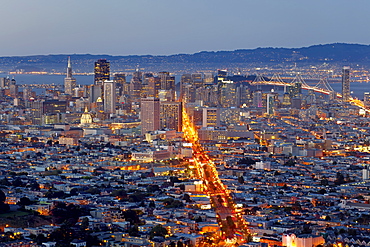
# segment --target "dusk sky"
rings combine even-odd
[[[13,0],[11,1],[2,1],[0,29],[2,36],[0,50],[0,56],[59,54],[84,54],[137,55],[149,54],[154,55],[164,55],[205,51],[248,49],[260,47],[298,47],[337,42],[370,44],[370,32],[368,31],[370,2],[369,0],[248,0],[135,0],[65,0],[61,1],[45,0]]]

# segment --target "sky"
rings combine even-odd
[[[211,51],[245,49],[251,49],[259,47],[279,47],[296,48],[319,44],[336,43],[349,43],[370,44],[370,32],[368,32],[370,0],[172,0],[15,0],[11,0],[0,3],[1,14],[0,29],[1,34],[0,49],[0,56],[13,56],[59,54],[159,55],[166,55],[184,53],[195,53],[201,51]]]

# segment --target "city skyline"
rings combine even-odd
[[[86,0],[78,1],[53,2],[41,0],[31,2],[21,0],[2,4],[4,18],[11,21],[0,24],[0,30],[7,36],[0,51],[0,56],[10,56],[44,54],[67,54],[80,53],[122,55],[164,55],[184,53],[195,53],[199,51],[247,49],[262,47],[303,47],[312,45],[339,42],[368,44],[369,35],[361,29],[361,24],[369,21],[366,11],[370,5],[369,1],[357,1],[350,4],[343,0],[337,1],[313,1],[296,3],[290,0],[276,2],[271,0],[257,1],[235,1],[229,4],[219,1],[201,1],[171,2],[167,0],[152,1],[111,1],[107,3]],[[347,36],[342,34],[345,29],[352,30]]]

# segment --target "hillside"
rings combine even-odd
[[[170,70],[168,71],[180,70],[184,71],[191,70],[201,70],[249,65],[264,64],[284,64],[289,65],[294,63],[301,64],[319,64],[326,63],[338,65],[351,64],[361,64],[366,66],[370,64],[370,45],[337,43],[333,44],[317,45],[308,47],[298,48],[269,48],[243,49],[232,51],[207,51],[191,54],[180,54],[165,56],[138,55],[124,56],[101,55],[79,54],[70,54],[75,72],[92,72],[94,63],[97,59],[104,58],[110,61],[112,71],[125,71],[132,70],[139,64],[141,68],[151,71]],[[18,70],[31,71],[64,72],[67,62],[67,55],[37,55],[35,56],[26,56],[0,57],[0,70],[5,71],[14,71]]]

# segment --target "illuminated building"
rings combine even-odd
[[[227,70],[218,70],[217,77],[217,82],[219,82],[225,80],[227,76]]]
[[[42,103],[42,114],[52,114],[65,113],[67,108],[67,103],[66,101],[52,100],[47,100]]]
[[[203,84],[205,85],[209,85],[214,83],[214,75],[211,73],[204,73]]]
[[[203,86],[203,82],[202,75],[203,74],[197,73],[191,75],[192,80],[192,84],[197,88],[198,88]]]
[[[289,93],[291,98],[300,97],[302,90],[302,83],[300,81],[296,81],[293,86],[290,86],[289,89]]]
[[[289,93],[284,93],[283,98],[282,106],[286,108],[290,107],[291,103],[291,98]]]
[[[218,127],[220,124],[220,116],[219,109],[217,108],[210,108],[207,107],[203,108],[203,120],[202,127]]]
[[[82,115],[80,121],[80,126],[89,126],[91,125],[93,121],[92,122],[92,117],[90,113],[88,111],[87,107],[85,107],[85,111]]]
[[[102,89],[101,85],[92,85],[90,86],[89,95],[90,103],[94,103],[98,100],[97,99],[102,97]]]
[[[262,107],[262,91],[258,90],[259,91],[254,91],[253,94],[253,106],[256,107]]]
[[[150,77],[148,78],[147,79],[148,83],[147,86],[148,88],[147,97],[158,97],[158,91],[160,88],[160,78],[158,77]]]
[[[236,90],[236,103],[238,107],[245,106],[249,106],[250,104],[251,99],[250,95],[250,91],[249,87],[244,85],[240,85]]]
[[[267,94],[267,104],[266,111],[269,116],[273,115],[274,114],[275,100],[275,95],[273,94]]]
[[[64,80],[64,85],[65,93],[71,95],[73,94],[73,91],[76,86],[76,80],[72,75],[72,68],[71,64],[70,57],[68,57],[68,63],[66,77]]]
[[[365,92],[364,95],[364,105],[367,109],[368,108],[370,107],[370,93],[369,92]]]
[[[232,107],[236,107],[236,87],[233,81],[229,81],[221,80],[223,81],[219,81],[218,88],[219,86],[219,100],[220,106],[225,108]]]
[[[181,91],[180,96],[181,94],[181,98],[184,103],[190,103],[195,102],[196,97],[196,93],[195,88],[193,85],[186,83],[188,84],[182,84]]]
[[[113,77],[113,80],[116,84],[116,93],[118,97],[122,95],[123,94],[128,94],[128,89],[129,85],[130,84],[126,83],[126,74],[124,73],[115,73]]]
[[[181,131],[182,127],[182,103],[180,102],[173,102],[163,101],[165,102],[160,102],[160,127],[161,129],[165,128],[169,129],[173,129],[177,131]]]
[[[150,97],[146,98],[142,98],[141,101],[141,130],[142,134],[144,134],[150,131],[154,131],[160,129],[160,102],[158,98]]]
[[[142,84],[142,72],[141,72],[137,69],[134,73],[132,79],[131,77],[130,85],[129,90],[130,88],[129,95],[130,95],[132,100],[134,101],[138,101],[139,100],[141,96]]]
[[[113,81],[104,81],[103,85],[104,93],[104,112],[109,113],[115,113],[116,105],[116,93],[115,82]]]
[[[16,81],[14,78],[10,81],[9,88],[9,96],[15,98],[18,96],[18,85],[16,85]]]
[[[160,88],[161,90],[165,90],[169,92],[171,96],[172,99],[175,99],[175,78],[174,76],[170,76],[169,72],[160,72],[159,71],[158,76],[160,79]]]
[[[104,82],[106,80],[110,80],[110,63],[105,59],[99,59],[96,63],[95,61],[94,74],[94,83],[96,84],[100,82]]]
[[[342,100],[345,102],[349,101],[350,97],[350,67],[348,66],[344,66],[342,70]]]

